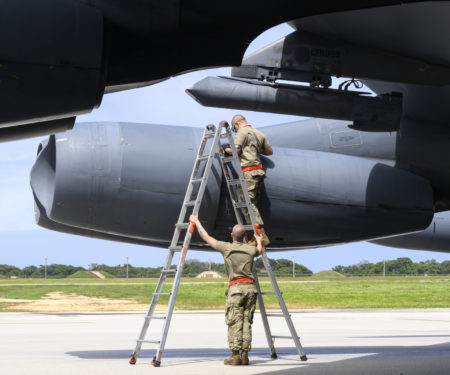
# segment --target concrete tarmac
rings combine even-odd
[[[253,349],[250,355],[251,366],[223,366],[223,358],[229,355],[226,342],[226,329],[223,312],[178,312],[174,313],[161,368],[154,368],[149,363],[155,352],[151,344],[144,344],[136,365],[129,365],[128,361],[143,322],[143,313],[63,313],[59,314],[23,313],[0,313],[0,374],[17,375],[128,374],[254,374],[279,375],[302,374],[423,375],[450,374],[450,309],[415,310],[357,310],[304,311],[292,312],[293,320],[308,358],[308,362],[301,362],[291,340],[276,340],[276,347],[279,358],[275,361],[270,359],[264,332],[259,314],[255,314]],[[287,330],[283,318],[270,318],[272,334],[287,335]],[[161,321],[153,321],[150,328],[155,334],[147,338],[159,338]]]

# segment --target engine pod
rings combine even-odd
[[[141,240],[164,247],[169,243],[180,210],[203,129],[173,126],[119,123],[76,124],[73,130],[62,135],[52,136],[46,144],[42,144],[38,158],[31,172],[31,183],[41,218],[45,214],[50,221],[60,224],[53,229],[67,231],[71,227],[76,227],[75,234],[87,234],[79,229],[110,234],[112,240],[131,238],[130,242]],[[407,171],[367,158],[323,152],[279,147],[275,147],[272,157],[262,157],[266,177],[259,206],[273,249],[295,249],[373,239],[424,230],[433,218],[433,192],[429,180]],[[226,186],[222,181],[220,166],[216,161],[199,215],[211,234],[219,240],[229,240],[230,228],[236,221]],[[195,237],[192,246],[207,248],[204,242]]]
[[[202,130],[182,127],[139,124],[105,123],[77,124],[74,130],[61,135],[51,136],[49,142],[42,145],[38,158],[31,172],[31,183],[35,198],[44,209],[49,219],[60,224],[144,240],[167,242],[170,238],[181,207],[197,152],[196,146],[201,142]],[[215,160],[200,211],[200,216],[208,230],[214,226],[219,202],[221,179],[219,160]]]

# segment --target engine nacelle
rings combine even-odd
[[[137,243],[146,243],[158,246],[167,246],[177,219],[203,129],[173,126],[119,123],[76,124],[73,130],[61,135],[51,136],[48,142],[41,144],[37,160],[31,172],[31,183],[36,201],[38,224],[53,229],[79,234]],[[403,170],[360,157],[277,147],[272,157],[263,157],[264,168],[267,175],[260,205],[261,212],[274,249],[287,249],[317,246],[372,239],[424,230],[433,218],[433,195],[430,183],[425,179]],[[216,163],[206,191],[206,198],[201,208],[200,216],[213,236],[225,240],[229,238],[230,228],[235,222],[232,206],[221,175],[220,166]],[[193,241],[194,247],[202,247],[203,243],[198,238]]]

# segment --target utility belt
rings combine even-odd
[[[247,282],[253,284],[255,284],[255,281],[253,279],[247,278],[239,278],[234,280],[233,280],[229,282],[229,286],[239,283]]]
[[[242,168],[242,172],[245,172],[250,171],[263,169],[263,166],[261,165],[256,165],[258,166],[254,166],[246,167]]]

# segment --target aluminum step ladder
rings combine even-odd
[[[195,227],[194,223],[189,223],[189,215],[198,213],[215,156],[219,153],[221,164],[233,204],[234,209],[238,222],[242,224],[241,209],[247,207],[252,223],[256,223],[248,194],[245,185],[245,181],[241,170],[238,156],[236,152],[230,127],[227,122],[222,121],[217,128],[213,125],[206,126],[190,178],[180,214],[177,221],[167,257],[152,298],[148,312],[144,318],[144,322],[134,350],[129,360],[130,364],[135,365],[143,343],[157,344],[156,354],[151,362],[155,367],[160,367],[180,281],[187,252]],[[266,255],[263,250],[263,261],[272,283],[275,292],[269,294],[276,294],[296,346],[302,360],[307,360],[304,353],[272,271]],[[257,276],[254,267],[255,284],[259,293],[258,300],[265,330],[271,353],[272,359],[277,357],[274,347],[274,338],[284,338],[284,336],[271,336],[267,317]],[[146,340],[146,335],[152,319],[164,319],[161,339]],[[170,296],[168,306],[164,315],[155,315],[154,312],[160,296]],[[175,274],[171,292],[163,294],[162,289],[167,276],[170,272]],[[227,156],[224,152],[220,143],[221,138],[226,138],[233,149],[232,156]],[[236,198],[237,188],[241,188],[244,192],[245,202],[239,202]],[[176,269],[171,267],[174,256],[178,252],[182,252]],[[245,225],[246,230],[258,231],[258,225]],[[238,174],[238,179],[231,178],[233,171],[231,166],[233,163]],[[208,140],[212,140],[209,151],[205,153]],[[180,238],[184,231],[183,243],[179,246]]]

